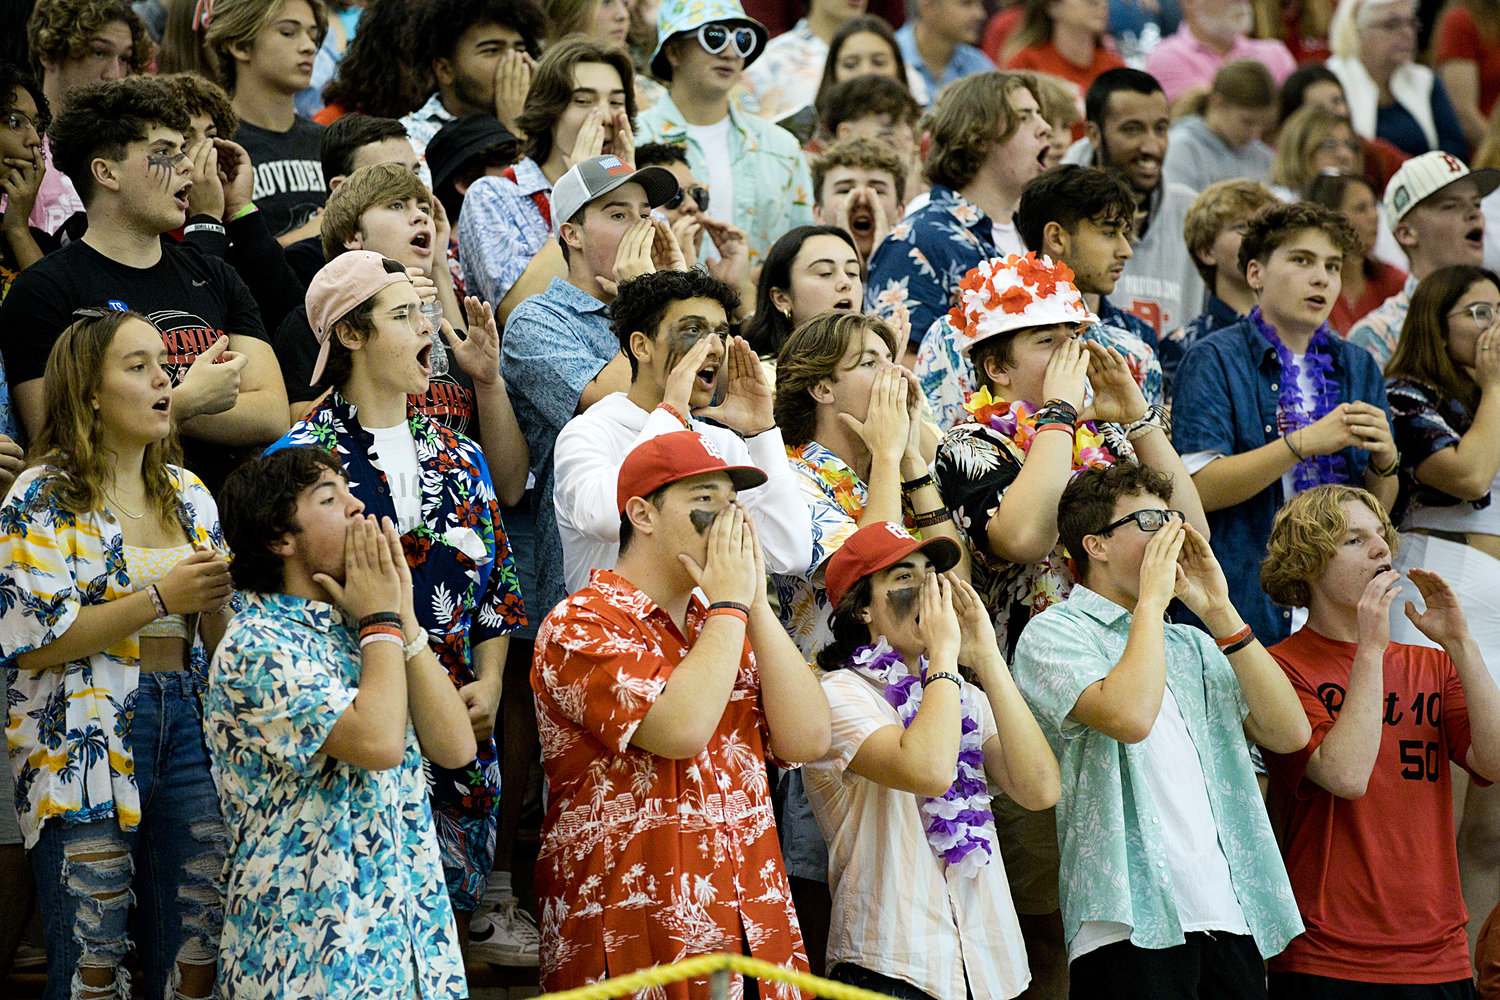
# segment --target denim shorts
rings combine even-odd
[[[133,908],[145,983],[138,996],[169,997],[177,981],[177,964],[217,964],[222,919],[222,878],[227,839],[205,749],[198,686],[186,671],[140,673],[129,735],[143,818],[137,829],[123,832],[114,816],[82,824],[53,819],[43,824],[38,843],[30,852],[46,939],[49,972],[44,1000],[63,1000],[73,994],[80,965],[116,969],[116,994],[128,995],[128,975],[122,962],[131,944],[126,929]]]

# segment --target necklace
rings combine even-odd
[[[107,492],[107,495],[115,508],[133,520],[139,520],[143,518],[147,511],[145,510],[138,514],[131,513],[113,494]]]
[[[966,877],[974,877],[998,852],[988,782],[984,769],[980,713],[973,691],[965,687],[961,692],[962,715],[960,745],[953,784],[943,796],[923,798],[919,809],[929,845],[937,857]],[[885,698],[897,711],[904,726],[909,727],[922,701],[922,683],[908,671],[901,657],[881,635],[877,641],[855,650],[846,666],[884,687]],[[927,662],[924,656],[919,665],[922,676],[926,676]]]

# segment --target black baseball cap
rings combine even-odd
[[[502,147],[511,147],[510,152],[519,153],[521,141],[492,115],[475,113],[461,116],[443,125],[428,144],[425,156],[432,178],[432,186],[434,191],[444,184],[468,160],[490,150]]]

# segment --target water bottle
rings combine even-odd
[[[435,377],[449,374],[449,357],[446,343],[439,329],[443,314],[441,305],[435,298],[429,302],[424,302],[421,307],[421,311],[430,321],[432,328],[431,334],[433,346],[430,356],[431,375]]]

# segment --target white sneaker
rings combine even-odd
[[[519,907],[517,898],[512,896],[498,901],[493,909],[476,915],[470,922],[470,955],[472,959],[500,966],[534,968],[539,966],[539,931],[529,915]]]

